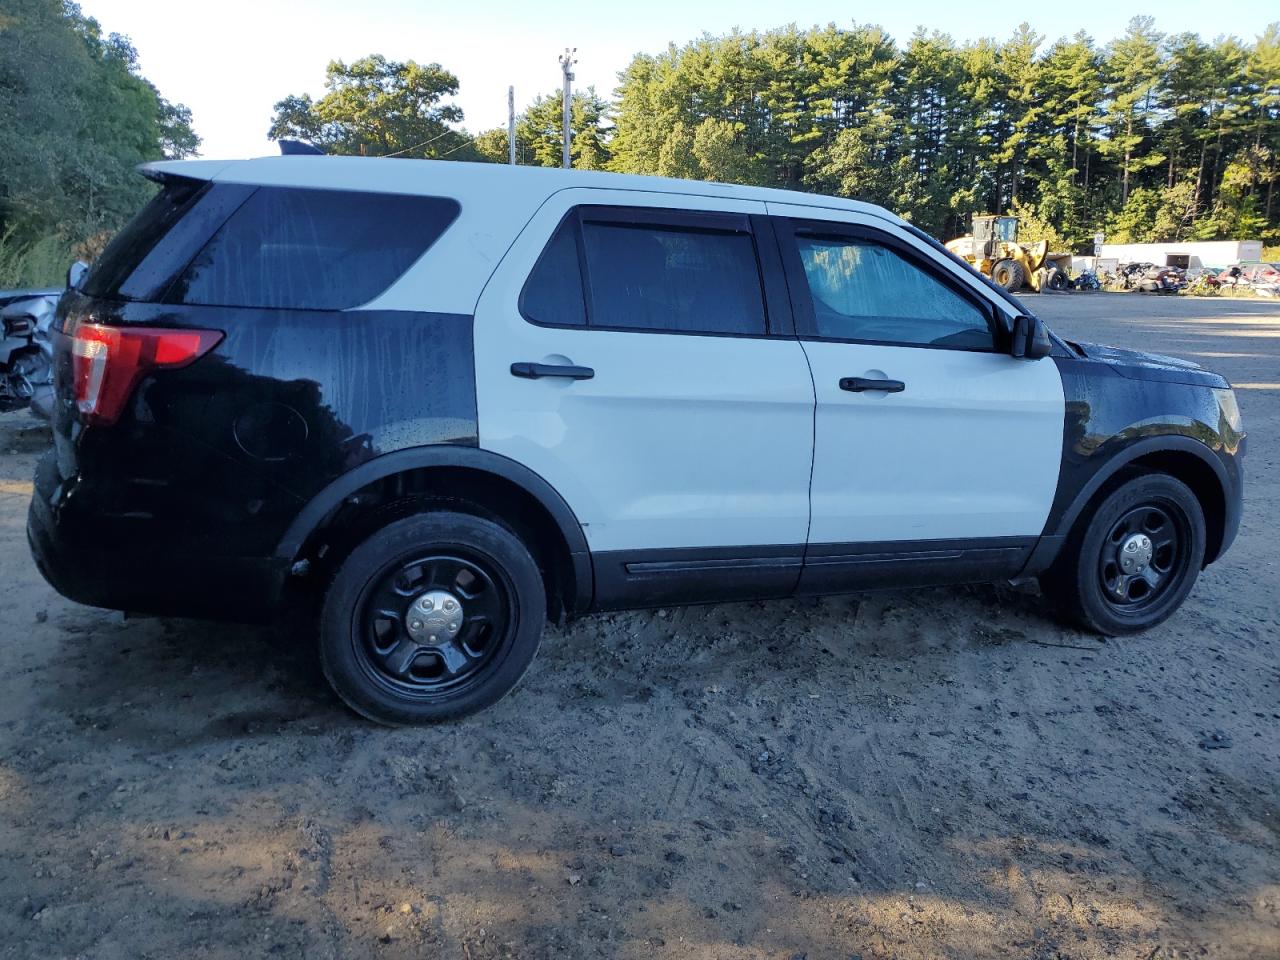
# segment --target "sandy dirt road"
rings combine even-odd
[[[1028,300],[1065,336],[1177,353],[1216,367],[1236,382],[1250,437],[1246,511],[1240,540],[1169,623],[1143,637],[1108,642],[1046,621],[1033,598],[984,587],[590,617],[547,635],[542,654],[518,692],[478,718],[426,730],[385,731],[354,718],[325,690],[310,649],[268,631],[182,621],[134,620],[64,602],[41,581],[27,554],[23,524],[33,466],[48,437],[25,416],[0,417],[0,958],[496,957],[745,958],[1276,958],[1280,953],[1280,478],[1280,304],[1081,294]]]

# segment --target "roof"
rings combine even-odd
[[[270,186],[291,186],[411,194],[461,193],[518,190],[527,194],[541,194],[543,198],[566,188],[580,187],[733,198],[860,212],[902,223],[900,218],[876,205],[854,200],[772,188],[593,171],[498,164],[392,158],[331,156],[273,156],[253,159],[224,161],[206,160],[164,161],[146,164],[139,168],[149,175],[173,176]]]

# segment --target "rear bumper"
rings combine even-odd
[[[118,527],[109,530],[90,512],[76,509],[73,498],[62,497],[52,459],[46,456],[37,468],[34,491],[28,514],[27,535],[33,558],[44,578],[64,597],[88,605],[139,613],[257,623],[269,621],[280,597],[289,569],[288,561],[271,558],[209,557],[197,551],[168,553],[139,549],[121,541]]]

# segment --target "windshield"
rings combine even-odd
[[[1002,217],[997,220],[995,232],[997,239],[1012,242],[1016,240],[1017,224],[1016,218],[1008,217]]]

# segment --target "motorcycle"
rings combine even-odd
[[[53,393],[52,376],[52,349],[50,329],[61,292],[45,293],[13,300],[0,310],[3,338],[0,342],[0,413],[30,407],[36,416],[46,420],[51,418]]]
[[[1098,290],[1102,288],[1102,282],[1094,271],[1085,269],[1079,275],[1070,282],[1070,286],[1074,289],[1079,290]]]

